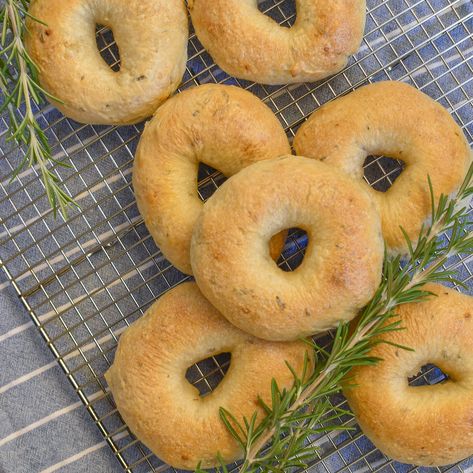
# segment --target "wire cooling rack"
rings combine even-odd
[[[11,185],[8,180],[24,151],[6,142],[6,117],[0,117],[0,149],[2,156],[0,171],[0,254],[5,272],[59,363],[122,466],[129,472],[169,471],[161,462],[129,432],[118,414],[103,377],[112,360],[119,335],[163,292],[187,279],[167,262],[150,237],[137,210],[130,182],[133,157],[142,127],[85,126],[66,119],[50,105],[37,110],[38,120],[46,131],[55,157],[71,163],[72,169],[56,168],[68,192],[80,203],[81,211],[74,211],[67,222],[53,219],[37,169],[26,170]],[[471,145],[473,141],[473,4],[471,0],[368,0],[368,17],[363,45],[344,71],[323,82],[285,87],[271,87],[235,80],[220,71],[192,34],[189,44],[189,62],[181,89],[208,82],[235,84],[248,89],[266,102],[274,111],[291,138],[308,115],[323,104],[364,84],[387,79],[407,81],[440,102],[460,125]],[[318,447],[308,471],[334,472],[363,471],[412,471],[417,469],[390,461],[371,444],[353,423],[354,430],[307,439]],[[229,359],[222,354],[189,368],[188,377],[203,393],[212,390],[228,369]],[[400,163],[381,157],[370,157],[365,164],[365,178],[379,190],[386,189],[401,172]],[[293,0],[265,0],[259,4],[260,9],[284,26],[290,26],[295,18]],[[302,259],[306,241],[304,234],[293,232],[287,242],[280,263],[285,270],[295,267]],[[103,57],[116,70],[119,66],[118,51],[111,32],[98,26],[97,43]],[[202,166],[199,175],[199,191],[204,200],[225,180],[218,172]],[[448,265],[458,270],[460,279],[472,290],[473,255],[452,258]],[[435,367],[427,367],[413,383],[435,384],[445,378]],[[436,471],[466,471],[471,462],[467,462]],[[344,406],[344,399],[338,396],[332,402]]]

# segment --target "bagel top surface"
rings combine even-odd
[[[396,310],[403,330],[390,332],[382,336],[385,341],[410,348],[415,351],[404,350],[396,346],[380,343],[371,350],[370,355],[382,359],[377,365],[357,368],[350,372],[348,383],[352,386],[343,390],[362,429],[378,448],[393,459],[410,464],[429,466],[439,466],[457,462],[473,453],[473,298],[437,284],[428,284],[423,289],[436,295],[422,302],[401,305]],[[410,386],[407,380],[418,373],[422,367],[433,363],[448,376],[448,380],[436,385]]]
[[[436,201],[441,194],[449,195],[457,191],[463,180],[470,164],[472,155],[469,145],[461,129],[446,109],[429,97],[413,87],[401,82],[385,81],[362,87],[321,107],[299,129],[293,142],[296,153],[320,160],[343,171],[362,182],[376,204],[381,215],[384,236],[388,249],[394,253],[408,253],[408,247],[400,227],[402,226],[411,240],[416,241],[422,225],[431,213],[431,201],[428,180],[430,175]],[[386,192],[378,192],[363,180],[363,166],[366,158],[371,155],[382,155],[401,160],[406,165],[403,171]]]
[[[137,149],[133,171],[133,185],[139,209],[152,236],[169,261],[182,271],[191,275],[190,254],[190,243],[194,224],[204,205],[198,193],[197,180],[199,162],[204,163],[230,177],[252,163],[290,153],[290,146],[286,135],[280,123],[269,107],[251,93],[238,87],[212,84],[207,84],[189,89],[173,97],[160,107],[151,121],[147,123]]]
[[[53,103],[65,115],[79,122],[97,124],[125,124],[136,123],[153,114],[156,109],[177,87],[184,73],[187,56],[188,22],[184,0],[32,0],[28,13],[40,20],[45,24],[32,20],[27,21],[28,32],[25,37],[28,53],[38,66],[41,85],[48,93],[62,101]],[[120,71],[114,72],[102,58],[97,47],[95,33],[97,24],[111,28],[120,53]]]
[[[246,168],[225,182],[206,203],[194,229],[191,246],[191,262],[194,275],[202,292],[232,323],[256,336],[270,340],[292,340],[334,327],[340,320],[350,320],[371,298],[379,285],[384,252],[379,216],[371,200],[361,185],[329,166],[308,158],[289,156],[260,162]],[[269,256],[268,243],[272,235],[289,228],[299,228],[308,232],[309,242],[302,264],[292,272],[284,272]]]
[[[218,65],[229,74],[236,77],[261,83],[274,85],[318,80],[340,71],[346,64],[349,56],[358,50],[363,36],[366,14],[366,0],[296,0],[296,21],[291,28],[280,26],[272,19],[258,10],[257,0],[190,0],[188,4],[194,27],[199,39]]]
[[[121,414],[135,435],[163,460],[176,468],[194,469],[200,460],[204,468],[218,465],[217,454],[229,463],[241,457],[243,452],[226,428],[219,415],[219,408],[224,407],[241,421],[243,416],[250,418],[257,410],[259,420],[264,415],[258,400],[258,395],[267,405],[271,404],[271,382],[274,377],[281,389],[292,387],[294,379],[286,363],[290,363],[297,373],[302,374],[306,356],[311,357],[308,347],[304,342],[284,343],[266,342],[241,331],[226,321],[202,295],[195,283],[185,283],[170,290],[153,304],[143,317],[130,326],[121,336],[113,365],[105,375]],[[197,389],[186,380],[186,370],[195,363],[224,352],[231,352],[230,367],[218,386],[210,393],[202,397]]]

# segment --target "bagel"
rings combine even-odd
[[[424,466],[441,466],[457,462],[473,454],[473,335],[473,298],[436,284],[429,284],[424,289],[437,295],[425,301],[399,306],[396,312],[404,330],[387,333],[381,337],[387,342],[409,347],[416,351],[409,351],[384,343],[375,345],[369,355],[383,359],[376,365],[359,367],[351,371],[344,392],[362,430],[380,450],[390,457],[401,462]],[[413,387],[408,385],[408,378],[418,373],[421,367],[432,362],[448,375],[448,380],[438,385]]]
[[[138,146],[133,168],[133,185],[139,210],[149,231],[167,259],[182,272],[191,274],[190,257],[190,244],[193,227],[203,205],[197,190],[197,175],[200,161],[230,176],[252,163],[290,153],[290,146],[284,130],[270,109],[254,95],[237,87],[212,84],[208,84],[186,90],[167,101],[157,112],[152,120],[147,124]],[[277,259],[284,242],[284,236],[280,235],[272,242],[271,253]]]
[[[195,31],[198,38],[217,64],[226,72],[234,77],[271,85],[314,81],[322,79],[342,70],[347,63],[348,57],[357,51],[362,41],[366,15],[366,0],[296,0],[297,17],[294,25],[290,29],[279,25],[275,21],[258,10],[257,0],[189,0],[188,5]]]
[[[207,203],[195,226],[191,247],[191,261],[195,279],[204,295],[234,325],[256,336],[269,340],[285,341],[307,336],[334,327],[339,321],[352,319],[373,296],[380,282],[384,250],[379,217],[368,195],[359,184],[329,166],[307,158],[283,157],[254,164],[231,178],[219,188]],[[307,250],[301,265],[292,272],[284,272],[270,259],[266,247],[271,236],[285,229],[296,227],[306,230],[309,239]]]
[[[443,107],[418,90],[404,83],[392,81],[377,83],[363,87],[318,109],[299,129],[294,140],[295,153],[323,161],[342,170],[362,182],[375,202],[381,215],[383,234],[390,254],[408,254],[408,245],[400,228],[401,225],[411,241],[416,241],[422,226],[431,213],[431,201],[428,180],[429,175],[432,182],[435,200],[439,200],[440,194],[449,195],[457,191],[465,176],[471,161],[471,152],[467,141],[461,129]],[[386,193],[373,190],[363,179],[363,164],[368,155],[384,155],[401,160],[405,163],[405,169]]]
[[[203,297],[194,283],[185,283],[169,291],[150,307],[146,314],[126,330],[121,336],[113,365],[105,375],[120,413],[135,435],[162,460],[176,468],[193,470],[201,460],[203,469],[219,465],[217,453],[227,464],[243,457],[243,451],[228,431],[218,415],[220,407],[227,409],[242,423],[244,417],[250,419],[256,410],[259,420],[265,415],[258,398],[271,406],[271,383],[274,378],[281,389],[292,387],[294,379],[285,361],[302,376],[309,349],[305,342],[282,343],[266,342],[244,333],[227,322]],[[231,363],[228,372],[215,390],[204,397],[199,396],[199,391],[186,380],[186,370],[195,363],[223,352],[231,352]]]
[[[178,86],[184,73],[187,57],[188,23],[185,5],[182,0],[32,0],[28,13],[43,23],[27,18],[26,46],[29,55],[38,66],[41,86],[50,94],[61,101],[51,101],[63,114],[79,122],[97,124],[127,124],[136,123],[153,114],[157,108]],[[95,36],[96,23],[111,28],[120,53],[121,64],[119,72],[114,72],[102,58],[97,48]]]

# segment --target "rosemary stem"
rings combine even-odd
[[[284,423],[285,417],[289,417],[306,403],[330,374],[338,369],[343,360],[343,357],[338,357],[326,366],[308,387],[304,389],[283,418],[280,419],[280,423]],[[376,317],[354,334],[346,347],[345,352],[352,349],[365,338],[378,323],[385,318],[386,314],[399,304],[395,301],[384,298],[384,310]],[[257,455],[274,436],[276,432],[276,427],[271,427],[254,442],[251,447],[246,453],[246,459],[238,473],[244,473],[257,459]],[[431,265],[425,271],[415,269],[410,281],[406,285],[404,289],[409,290],[421,284],[446,261],[446,256],[440,256],[433,260]]]
[[[299,397],[293,405],[291,409],[287,411],[287,416],[299,409],[303,404],[324,380],[329,372],[330,366],[327,366],[314,381],[309,387],[302,391]],[[255,442],[247,453],[246,459],[245,463],[247,467],[252,465],[256,459],[257,455],[272,438],[276,431],[276,427],[271,427]],[[240,473],[246,471],[243,468]]]
[[[27,52],[23,40],[23,36],[27,30],[25,20],[28,2],[21,0],[6,0],[1,8],[3,27],[0,38],[0,45],[4,58],[0,70],[0,89],[5,97],[5,107],[9,112],[9,124],[10,138],[16,141],[19,146],[26,145],[24,158],[12,174],[12,179],[16,178],[25,167],[37,166],[46,191],[46,196],[52,208],[55,217],[58,211],[66,218],[68,205],[78,206],[76,202],[62,189],[59,176],[48,169],[48,163],[54,163],[67,168],[68,164],[57,161],[52,157],[51,150],[47,142],[47,138],[36,119],[34,112],[34,104],[39,104],[45,94],[52,99],[57,100],[42,89],[38,77],[39,69]],[[25,111],[23,115],[17,108],[24,102]],[[15,70],[16,74],[10,74],[10,70]],[[41,21],[31,17],[31,21]]]
[[[289,416],[303,406],[306,401],[315,393],[318,388],[325,380],[330,373],[337,369],[337,368],[341,361],[337,361],[327,365],[320,373],[318,377],[305,389],[301,393],[300,395],[286,415]],[[253,444],[251,449],[247,453],[245,464],[245,468],[241,469],[240,473],[246,471],[246,468],[254,463],[257,455],[272,438],[276,431],[276,427],[271,427]],[[353,337],[347,348],[351,348],[358,343],[379,319],[375,319],[364,327],[357,335]]]
[[[8,0],[8,4],[7,9],[13,34],[15,39],[16,47],[19,52],[18,59],[18,63],[20,70],[19,76],[22,84],[26,112],[25,114],[28,119],[28,124],[27,126],[30,134],[32,147],[36,148],[37,144],[37,139],[35,130],[32,124],[34,120],[34,114],[31,105],[31,97],[28,82],[28,69],[24,57],[24,48],[20,33],[18,29],[17,20],[12,4],[12,0]]]

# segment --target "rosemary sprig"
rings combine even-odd
[[[469,201],[473,193],[473,164],[455,198],[441,196],[436,204],[430,179],[429,184],[432,200],[432,215],[430,224],[423,227],[416,242],[412,244],[405,234],[411,252],[406,263],[398,257],[385,258],[382,282],[371,302],[363,309],[355,327],[349,323],[339,323],[330,353],[314,342],[309,342],[316,356],[317,362],[314,372],[307,379],[304,373],[300,376],[292,370],[295,382],[290,390],[281,390],[274,380],[271,387],[272,401],[270,406],[260,401],[266,415],[265,419],[258,419],[256,414],[250,419],[245,419],[241,422],[225,409],[220,410],[221,418],[228,430],[244,451],[244,461],[238,469],[239,473],[268,472],[286,472],[295,467],[307,467],[306,463],[314,458],[314,447],[307,444],[308,436],[349,428],[340,423],[342,417],[352,413],[331,404],[330,396],[341,392],[342,384],[354,367],[375,364],[380,360],[370,356],[370,351],[376,343],[386,343],[379,337],[388,332],[401,329],[399,320],[394,318],[394,309],[401,304],[421,301],[432,294],[421,289],[426,283],[447,281],[463,284],[455,279],[454,272],[442,268],[448,259],[459,253],[473,253],[473,235],[469,230]],[[226,473],[229,469],[222,463],[215,471]],[[439,240],[439,236],[446,232],[450,235],[449,241]],[[198,466],[196,471],[201,473],[205,471]]]
[[[38,166],[47,195],[55,217],[58,210],[66,219],[68,207],[72,205],[78,206],[74,201],[62,188],[58,176],[49,169],[48,164],[52,163],[64,167],[70,166],[53,158],[47,138],[36,119],[33,109],[35,105],[42,103],[42,95],[58,101],[44,90],[39,84],[38,77],[38,68],[25,49],[23,40],[26,29],[25,19],[28,17],[35,21],[41,22],[27,13],[29,0],[6,0],[0,11],[1,36],[0,41],[2,58],[0,58],[0,88],[3,98],[0,112],[8,111],[10,135],[8,139],[26,147],[25,155],[12,175],[12,181],[27,167]],[[24,114],[19,109],[24,102]]]

